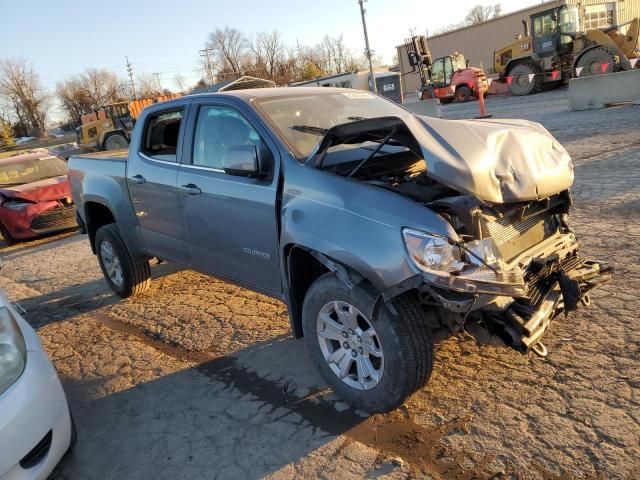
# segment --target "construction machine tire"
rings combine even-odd
[[[623,70],[631,70],[631,65],[629,61],[624,55],[620,56],[607,47],[596,47],[583,54],[577,62],[576,66],[583,69],[578,77],[583,77],[617,72]],[[603,73],[602,68],[602,64],[612,64],[612,68],[607,68]],[[620,60],[616,62],[615,57],[618,56]]]
[[[465,102],[469,101],[472,95],[472,93],[471,89],[467,86],[462,85],[458,88],[455,93],[455,100],[458,102]]]
[[[528,63],[522,63],[514,66],[508,73],[512,78],[509,88],[512,94],[516,96],[521,96],[539,92],[541,90],[542,80],[539,69],[534,64]],[[532,81],[529,80],[530,74],[535,74]]]
[[[126,138],[122,135],[118,134],[112,134],[105,140],[104,145],[104,150],[113,150],[124,149],[128,148],[128,142]]]

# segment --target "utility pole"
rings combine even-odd
[[[133,71],[132,66],[129,61],[127,56],[126,55],[126,60],[127,70],[129,74],[130,82],[133,94],[135,100],[137,100],[137,96],[135,88],[135,84],[133,75]]]
[[[364,3],[367,0],[358,0],[361,12],[362,21],[365,41],[365,54],[368,59],[371,81],[371,90],[377,94],[377,88],[375,80],[373,67],[372,62],[372,55],[369,43],[367,30],[365,18],[365,14]]]
[[[159,75],[161,74],[159,72],[155,72],[151,75],[154,75],[156,77],[159,89],[159,92],[162,93],[162,88],[160,79]]]
[[[211,59],[210,54],[212,50],[211,48],[206,48],[199,51],[200,55],[203,59],[205,63],[205,68],[209,77],[210,86],[215,83],[214,79],[213,68]]]

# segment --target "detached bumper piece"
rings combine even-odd
[[[488,313],[489,318],[504,333],[503,338],[516,349],[526,352],[531,350],[542,356],[546,356],[546,349],[540,342],[552,319],[562,312],[566,315],[580,304],[588,305],[590,301],[588,293],[591,288],[610,279],[614,268],[602,263],[583,259],[576,255],[560,260],[553,260],[538,264],[531,265],[525,279],[528,287],[526,295],[513,301],[505,311]]]

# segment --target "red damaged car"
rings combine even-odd
[[[75,207],[72,200],[66,162],[45,152],[39,152],[15,156],[0,160],[0,232],[8,245],[17,240],[35,237],[45,233],[72,228],[77,225],[75,217]]]

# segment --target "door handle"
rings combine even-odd
[[[182,184],[181,189],[185,192],[190,195],[197,195],[202,193],[201,189],[194,184],[190,183],[189,184],[183,185]]]
[[[140,174],[136,174],[138,175],[134,175],[132,178],[135,183],[139,185],[146,183],[146,178]]]

